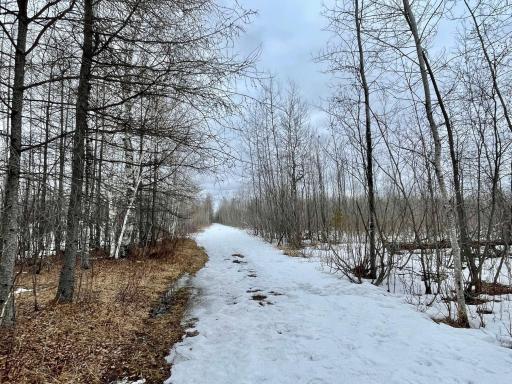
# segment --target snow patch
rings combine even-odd
[[[135,381],[131,381],[127,379],[121,379],[111,384],[144,384],[146,383],[146,379],[140,379]]]

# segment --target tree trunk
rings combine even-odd
[[[130,216],[131,211],[134,209],[134,205],[142,175],[140,173],[134,188],[132,192],[133,194],[129,201],[129,203],[125,212],[122,224],[120,231],[118,240],[117,245],[115,249],[114,255],[114,259],[119,259],[120,250],[123,244],[128,221]]]
[[[439,89],[432,69],[424,51],[423,56],[427,70],[429,74],[439,105],[441,109],[447,132],[452,170],[455,194],[456,210],[460,235],[461,258],[465,259],[468,264],[470,271],[472,284],[478,284],[478,268],[476,264],[470,248],[466,217],[461,182],[459,161],[455,149],[455,142],[453,132],[453,128],[441,94]]]
[[[415,18],[410,6],[409,0],[403,0],[404,9],[404,13],[414,39],[418,61],[425,98],[425,108],[428,121],[434,144],[434,168],[439,187],[448,224],[448,231],[453,254],[454,264],[455,286],[458,306],[457,311],[459,325],[468,327],[469,323],[465,303],[462,269],[461,254],[457,234],[457,227],[454,209],[450,202],[441,163],[442,148],[441,141],[436,123],[434,120],[431,96],[426,65],[424,58],[424,53]]]
[[[75,133],[73,139],[72,173],[71,180],[71,188],[67,219],[64,258],[64,263],[61,271],[56,299],[59,302],[69,302],[73,301],[75,273],[75,268],[80,232],[80,218],[82,214],[82,190],[85,155],[84,141],[87,133],[87,114],[89,99],[93,52],[93,0],[84,0],[83,33],[83,45],[79,84],[77,93]]]
[[[18,1],[19,8],[14,71],[14,78],[11,111],[11,125],[9,153],[9,158],[7,166],[7,174],[0,231],[1,242],[0,247],[0,326],[10,326],[14,324],[14,303],[13,288],[14,268],[17,251],[18,223],[18,206],[22,127],[22,118],[26,53],[26,41],[28,28],[27,7],[27,0]]]
[[[51,94],[51,84],[48,84],[47,101],[45,111],[46,118],[45,125],[45,143],[43,147],[43,164],[41,185],[40,187],[39,206],[37,218],[37,222],[38,227],[36,252],[34,255],[34,268],[36,273],[40,273],[45,255],[46,251],[45,233],[48,229],[49,223],[46,205],[48,174],[48,145],[50,128],[51,110],[50,112]],[[52,69],[50,73],[50,79],[52,76]]]
[[[376,258],[376,228],[375,219],[376,215],[375,210],[375,195],[373,169],[373,147],[371,125],[371,119],[370,98],[369,87],[367,83],[362,39],[361,34],[361,17],[359,7],[359,0],[354,0],[354,14],[356,25],[356,32],[358,48],[359,68],[359,73],[364,95],[365,123],[366,157],[366,167],[365,171],[368,191],[368,226],[369,248],[370,270],[370,278],[376,279],[377,275]]]
[[[67,131],[67,107],[65,113],[64,100],[64,81],[61,82],[60,103],[61,103],[60,110],[60,129],[59,150],[59,166],[57,206],[58,210],[57,212],[55,236],[55,253],[60,256],[62,243],[62,229],[63,225],[62,214],[62,208],[64,200],[64,182],[65,160],[65,134]]]

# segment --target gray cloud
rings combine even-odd
[[[262,50],[258,67],[262,70],[269,71],[283,81],[292,80],[297,84],[308,101],[313,104],[317,104],[319,100],[327,95],[328,76],[322,73],[322,66],[314,61],[314,57],[322,50],[329,36],[327,32],[322,31],[325,21],[320,14],[322,10],[322,0],[241,0],[240,3],[245,7],[259,12],[253,23],[247,27],[247,33],[240,39],[239,48],[241,52],[248,53],[260,46]]]

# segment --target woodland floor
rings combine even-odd
[[[139,252],[131,258],[119,260],[100,259],[93,261],[93,268],[87,271],[78,270],[78,298],[75,303],[67,305],[57,305],[53,303],[60,266],[56,262],[37,276],[37,311],[32,293],[33,275],[21,269],[17,279],[17,326],[10,332],[0,333],[0,383],[88,383],[108,383],[124,378],[134,380],[144,377],[147,384],[160,383],[169,376],[170,367],[165,360],[171,346],[184,337],[182,318],[187,308],[189,293],[187,288],[176,289],[170,298],[165,295],[172,283],[185,274],[194,274],[203,267],[207,259],[205,252],[192,240],[186,239],[177,243],[165,242],[146,252]]]

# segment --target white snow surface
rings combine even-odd
[[[316,261],[289,257],[262,240],[238,229],[215,224],[196,236],[197,242],[206,249],[210,260],[191,282],[199,291],[188,316],[198,319],[194,328],[200,333],[175,345],[169,357],[173,364],[171,377],[165,382],[171,384],[245,384],[274,383],[278,384],[395,383],[512,383],[512,350],[497,345],[495,338],[481,330],[456,329],[433,321],[399,298],[369,284],[356,285],[336,276],[323,272]],[[268,296],[263,300],[252,300],[254,293]]]

